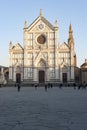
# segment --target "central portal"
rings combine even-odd
[[[67,73],[62,73],[62,75],[63,83],[67,83]]]
[[[16,82],[19,83],[21,82],[21,75],[22,74],[18,73],[16,75]]]
[[[45,81],[45,72],[42,70],[40,70],[39,73],[39,83],[44,83]]]

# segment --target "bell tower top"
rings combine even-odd
[[[70,33],[74,32],[72,31],[72,27],[71,22],[69,28],[69,33]]]
[[[69,30],[69,34],[68,43],[70,44],[74,44],[73,32],[71,23],[70,22]]]

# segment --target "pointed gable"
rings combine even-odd
[[[60,44],[60,49],[63,50],[69,50],[69,46],[64,42],[61,46]]]
[[[14,46],[13,45],[13,50],[23,50],[22,46],[18,43]]]
[[[33,29],[34,27],[40,25],[38,24],[42,23],[46,26],[52,30],[54,30],[54,28],[52,24],[45,18],[41,15],[40,16],[36,18],[32,24],[29,24],[31,25],[23,29],[28,29],[29,31]]]
[[[54,30],[54,28],[52,24],[46,19],[44,19],[46,18],[42,16],[41,19],[50,29]]]
[[[42,59],[45,61],[46,60],[43,54],[40,52],[37,56],[35,60],[35,64],[37,67],[38,62]]]

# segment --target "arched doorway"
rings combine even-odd
[[[39,70],[38,79],[39,77],[39,83],[44,83],[45,81],[45,71],[41,70]]]
[[[16,82],[19,83],[21,82],[21,74],[20,73],[16,73]]]

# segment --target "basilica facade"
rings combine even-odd
[[[34,21],[34,22],[29,25],[28,24],[25,20],[23,32],[24,37],[23,41],[24,45],[23,48],[20,43],[18,43],[14,45],[12,44],[14,43],[10,42],[9,49],[10,58],[9,71],[9,81],[14,82],[20,82],[21,80],[24,84],[39,83],[71,83],[75,82],[76,58],[76,56],[74,48],[74,41],[72,27],[70,23],[69,30],[69,36],[66,44],[66,42],[59,44],[58,30],[59,32],[58,23],[56,19],[54,26],[42,15],[42,11],[40,9],[40,13],[39,15]]]

